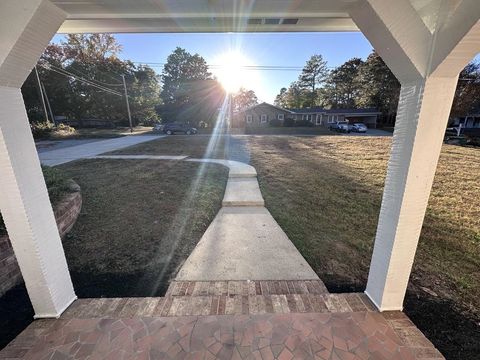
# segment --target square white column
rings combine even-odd
[[[421,230],[448,119],[457,83],[457,77],[453,78],[431,78],[403,85],[401,91],[391,153],[387,173],[376,237],[366,292],[380,310],[401,310]]]
[[[35,317],[58,317],[76,298],[70,277],[64,253],[29,124],[20,87],[48,43],[65,18],[65,14],[47,0],[4,0],[0,5],[0,171],[0,209],[35,312]]]

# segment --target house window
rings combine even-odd
[[[277,119],[280,120],[284,120],[284,114],[278,114]]]
[[[333,116],[329,115],[328,116],[328,123],[334,123],[334,120]]]
[[[267,116],[266,114],[262,114],[261,117],[261,123],[266,123],[267,121]]]
[[[321,116],[322,115],[318,114],[316,116],[316,123],[317,125],[321,125],[322,121],[321,120]]]
[[[252,115],[247,115],[246,118],[246,122],[248,123],[252,123]]]
[[[308,121],[312,121],[312,114],[305,114],[304,116],[303,114],[302,120]]]

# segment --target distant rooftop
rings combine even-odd
[[[323,112],[329,114],[335,114],[339,113],[344,114],[361,114],[370,113],[374,114],[381,113],[375,108],[371,108],[349,109],[327,109],[319,107],[314,107],[312,108],[290,109],[289,110],[294,113],[318,113]]]

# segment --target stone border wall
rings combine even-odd
[[[23,281],[19,266],[18,265],[9,239],[7,235],[0,236],[0,297],[12,288]],[[60,236],[63,238],[71,229],[75,223],[80,213],[82,204],[82,199],[80,189],[75,183],[78,190],[65,196],[60,203],[55,206],[54,212]]]

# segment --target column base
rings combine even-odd
[[[47,314],[49,313],[43,314],[36,314],[34,315],[34,319],[47,319],[49,318],[58,319],[63,313],[72,303],[78,299],[78,298],[79,297],[75,296],[56,314]]]

